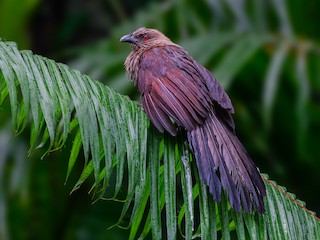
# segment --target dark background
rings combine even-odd
[[[262,172],[268,173],[270,177],[305,202],[307,207],[320,215],[319,197],[320,185],[320,44],[319,17],[320,2],[315,0],[301,1],[297,0],[283,1],[279,0],[235,1],[193,1],[189,0],[171,1],[135,1],[97,0],[93,1],[77,0],[60,1],[38,0],[1,0],[0,5],[0,37],[9,41],[15,41],[21,49],[30,49],[35,53],[63,62],[85,73],[134,99],[138,99],[137,92],[125,75],[122,64],[130,48],[117,42],[121,36],[142,26],[158,28],[184,47],[201,63],[214,73],[230,95],[236,110],[235,119],[239,137]],[[116,228],[108,229],[111,225],[115,224],[120,213],[122,204],[101,200],[92,205],[92,195],[88,194],[90,183],[84,184],[82,188],[70,195],[71,190],[82,169],[81,163],[68,181],[64,186],[68,158],[72,144],[71,141],[60,151],[41,159],[45,150],[39,149],[28,154],[29,129],[15,137],[10,124],[10,102],[5,102],[0,109],[0,239],[124,239],[128,238],[128,231]],[[262,35],[270,35],[272,40],[263,44],[247,61],[240,60],[246,49],[240,49],[238,54],[223,69],[219,69],[229,49],[240,41],[242,36],[253,33],[258,37]],[[222,33],[231,33],[240,34],[238,38],[215,54],[209,55],[210,44]],[[278,71],[269,77],[273,57],[280,51],[278,45],[285,41],[290,47]],[[274,93],[267,92],[268,83],[275,79],[277,87]],[[233,63],[239,63],[237,70],[229,79],[224,78],[233,67]],[[272,99],[270,106],[264,102],[264,96]]]

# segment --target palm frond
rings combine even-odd
[[[42,146],[46,145],[47,153],[63,146],[72,131],[76,131],[70,156],[67,176],[71,172],[82,147],[85,158],[85,167],[75,186],[76,190],[93,173],[95,181],[93,186],[99,199],[103,198],[113,170],[116,176],[116,183],[112,199],[124,201],[123,210],[117,225],[122,225],[125,214],[132,214],[128,226],[131,230],[129,239],[133,239],[140,234],[141,238],[146,237],[151,230],[154,239],[168,238],[173,240],[177,234],[177,228],[187,240],[197,236],[206,236],[206,239],[215,239],[218,235],[228,240],[234,229],[239,238],[249,236],[253,239],[295,238],[299,239],[320,237],[320,226],[319,219],[291,194],[263,175],[267,187],[266,214],[262,215],[235,212],[231,210],[225,197],[219,204],[214,203],[206,188],[199,179],[195,164],[182,135],[175,139],[158,133],[149,123],[142,109],[127,97],[119,94],[100,83],[64,65],[40,56],[34,55],[29,51],[18,51],[16,44],[0,41],[0,81],[1,103],[9,96],[12,114],[12,123],[17,133],[21,132],[31,121],[31,150],[37,145]],[[118,199],[120,190],[125,193],[125,199]],[[122,188],[124,179],[128,179],[126,189]],[[164,214],[166,221],[162,222]],[[123,177],[127,172],[127,178]]]

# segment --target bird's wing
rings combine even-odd
[[[189,59],[182,59],[183,55],[175,56],[177,49],[171,49],[170,46],[153,48],[145,51],[140,60],[138,77],[137,82],[138,88],[142,95],[142,100],[143,106],[147,114],[156,127],[161,131],[166,130],[173,135],[177,135],[172,120],[179,125],[190,131],[197,125],[202,123],[204,118],[207,116],[211,105],[209,93],[204,81],[200,81],[200,75],[195,75],[196,69],[189,69],[185,62]]]
[[[190,131],[197,125],[202,124],[213,104],[217,105],[217,111],[221,111],[221,117],[228,119],[224,121],[234,129],[233,121],[229,113],[233,112],[233,108],[230,99],[209,71],[193,60],[183,49],[176,46],[161,46],[152,48],[144,52],[140,60],[138,78],[136,82],[141,93],[143,106],[148,116],[160,132],[166,130],[172,135],[176,135],[176,129],[172,121],[185,128]]]

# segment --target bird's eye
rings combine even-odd
[[[144,35],[143,39],[145,40],[145,41],[149,39],[148,35]]]

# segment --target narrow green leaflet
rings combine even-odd
[[[4,76],[0,79],[5,81],[6,86],[8,89],[9,96],[10,100],[12,116],[12,123],[15,128],[18,114],[18,101],[16,85],[16,79],[13,69],[14,62],[9,59],[7,52],[11,51],[10,46],[10,45],[6,46],[6,44],[2,42],[0,42],[0,52],[1,60],[0,64],[1,68],[1,75]]]
[[[17,131],[18,133],[19,131],[19,127],[22,132],[28,121],[28,116],[30,108],[29,109],[30,104],[30,100],[29,96],[30,94],[28,84],[27,73],[21,69],[20,64],[24,65],[23,59],[22,58],[18,51],[17,46],[14,44],[8,44],[10,45],[6,45],[10,48],[8,49],[3,48],[3,53],[6,54],[11,61],[17,63],[13,65],[12,66],[14,71],[17,77],[18,82],[21,87],[21,92],[25,103],[22,108],[21,106],[20,113],[23,119],[22,120],[20,126],[18,122]],[[0,44],[0,48],[1,50],[4,45]]]
[[[164,144],[164,182],[166,187],[165,190],[166,213],[166,223],[167,235],[167,239],[172,240],[176,238],[177,227],[176,210],[176,184],[175,161],[175,147],[172,137],[167,134],[165,135]]]
[[[270,126],[271,112],[275,98],[276,91],[279,84],[281,71],[281,68],[288,53],[289,47],[289,43],[288,43],[284,41],[280,43],[273,56],[266,75],[265,83],[263,94],[264,118],[266,126]]]
[[[264,35],[258,36],[250,34],[244,34],[235,39],[234,38],[235,42],[231,48],[227,50],[223,58],[216,67],[213,71],[215,76],[224,88],[227,88],[231,83],[231,81],[235,75],[248,60],[255,54],[262,44],[269,40],[269,35]]]
[[[210,239],[214,240],[217,239],[216,220],[216,215],[215,211],[216,205],[211,197],[208,197],[208,192],[206,188],[205,184],[203,184],[199,178],[199,176],[195,168],[193,169],[195,169],[194,173],[198,184],[200,186],[199,197],[200,224],[201,234],[201,235],[203,239]]]
[[[185,215],[184,213],[185,221],[185,237],[186,239],[190,239],[192,238],[192,234],[194,230],[194,205],[193,200],[192,181],[191,168],[190,161],[189,152],[186,147],[184,142],[181,141],[180,143],[182,146],[180,147],[181,161],[180,159],[181,171],[181,180],[182,188],[184,203],[184,207]]]
[[[78,156],[82,145],[82,141],[80,132],[78,131],[75,138],[74,139],[73,145],[71,151],[69,160],[68,164],[68,168],[66,178],[66,182],[68,178],[70,174],[70,173],[73,168]]]
[[[62,137],[61,142],[55,147],[59,148],[64,144],[67,139],[67,137],[69,133],[70,128],[69,128],[71,116],[72,107],[70,103],[70,97],[66,86],[63,80],[60,72],[57,65],[53,60],[52,60],[47,59],[46,63],[48,67],[49,75],[53,78],[52,85],[53,83],[52,90],[52,91],[55,90],[59,104],[57,105],[61,106],[61,109],[58,109],[58,113],[56,113],[57,117],[58,117],[61,111],[61,115],[60,124],[64,130],[60,132],[59,131],[55,134],[62,134]]]
[[[232,212],[232,217],[235,223],[235,226],[238,226],[234,229],[236,229],[237,235],[239,239],[245,239],[245,231],[243,218],[243,214],[242,212],[238,213],[237,213],[233,211]]]
[[[143,216],[147,210],[146,208],[147,202],[149,198],[151,189],[151,185],[149,181],[147,181],[145,185],[145,189],[136,193],[136,196],[140,196],[138,195],[141,194],[141,197],[138,198],[138,202],[135,201],[135,205],[131,215],[130,224],[131,227],[130,232],[129,239],[131,240],[135,239],[135,235],[136,236],[140,226]],[[146,180],[150,180],[150,176],[148,176]],[[150,173],[150,171],[147,172]]]
[[[160,166],[159,158],[160,152],[160,135],[154,127],[151,128],[152,133],[150,136],[150,149],[148,149],[148,155],[150,164],[151,178],[151,189],[150,202],[150,206],[152,233],[153,239],[162,239],[161,223],[161,219],[160,200],[159,186]]]
[[[307,127],[308,123],[307,112],[308,100],[310,100],[311,90],[310,81],[308,78],[308,71],[307,66],[308,68],[307,59],[308,50],[309,46],[308,43],[301,43],[299,49],[296,59],[296,70],[297,82],[299,86],[298,96],[297,103],[297,113],[299,120],[299,127],[298,132],[299,136],[298,138],[300,142],[299,146],[303,146],[303,142],[305,141]]]
[[[220,219],[221,223],[221,227],[222,237],[224,239],[230,239],[229,222],[228,210],[228,206],[226,201],[226,197],[223,193],[221,196],[221,201],[218,205]]]
[[[294,195],[287,193],[286,189],[278,185],[274,182],[268,179],[267,176],[263,175],[264,180],[266,184],[267,190],[267,199],[265,200],[266,206],[266,213],[264,216],[265,222],[266,220],[267,235],[271,239],[283,239],[283,237],[289,239],[295,238],[296,239],[317,239],[319,236],[319,228],[320,230],[319,218],[316,217],[314,213],[310,211],[305,208],[304,203],[296,199]],[[316,236],[316,238],[310,238],[310,236]]]

